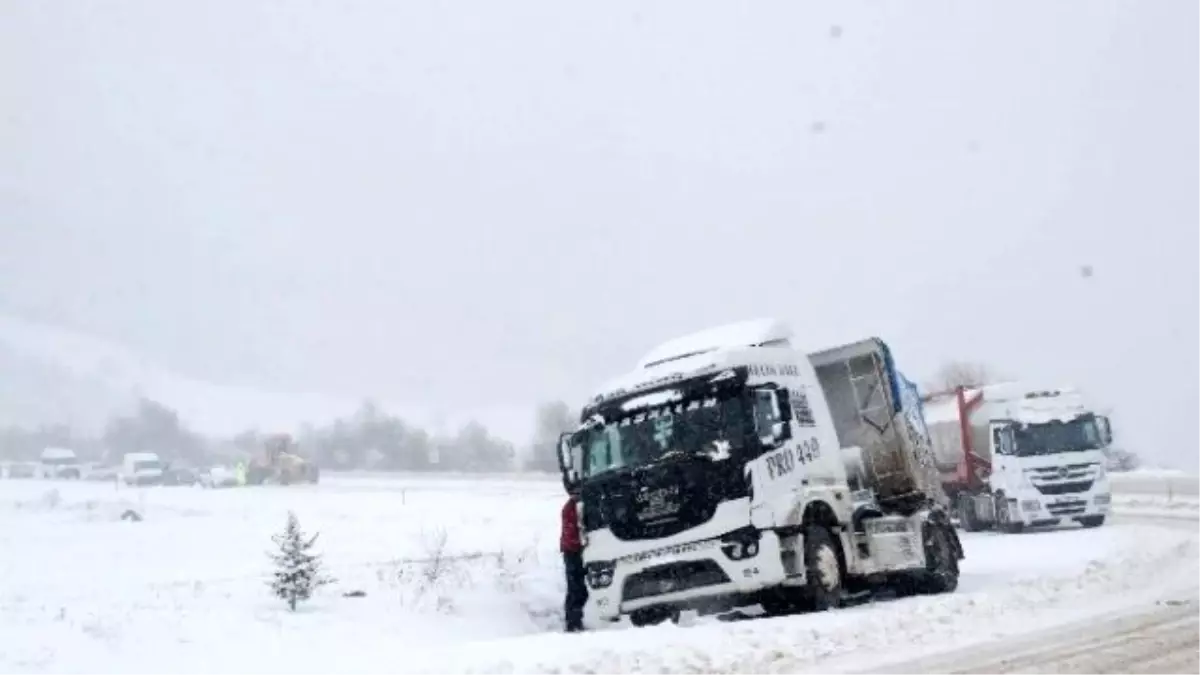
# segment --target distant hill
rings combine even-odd
[[[30,427],[45,424],[65,423],[73,427],[84,429],[99,429],[113,412],[127,408],[136,400],[130,392],[112,386],[100,379],[76,375],[72,370],[53,365],[12,348],[6,343],[0,342],[0,426],[13,425]]]
[[[152,362],[122,345],[41,323],[0,314],[0,424],[68,423],[79,428],[98,430],[112,413],[128,411],[141,394],[174,408],[191,428],[210,435],[230,435],[247,428],[295,430],[303,423],[320,424],[357,410],[362,399],[307,393],[284,393],[211,383],[175,373]],[[534,404],[507,404],[473,410],[439,411],[423,405],[376,400],[387,411],[430,431],[452,432],[471,418],[480,421],[493,433],[521,446],[533,433]]]

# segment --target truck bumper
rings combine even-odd
[[[685,609],[703,609],[731,606],[744,595],[781,584],[785,577],[779,539],[773,531],[762,531],[754,544],[754,555],[748,555],[746,545],[739,549],[743,557],[736,559],[732,542],[718,538],[687,544],[654,549],[626,556],[609,563],[592,561],[587,564],[589,592],[599,618],[613,621],[623,614],[654,606],[667,606]],[[600,581],[609,579],[609,583],[600,586]]]
[[[1017,496],[1017,512],[1022,523],[1027,526],[1038,526],[1059,524],[1085,517],[1103,516],[1108,514],[1111,504],[1111,493],[1107,490],[1093,490],[1083,493],[1046,495],[1034,489],[1021,491]]]

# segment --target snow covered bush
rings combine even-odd
[[[270,585],[275,595],[287,602],[290,610],[294,611],[299,601],[308,600],[316,588],[330,583],[334,580],[323,573],[320,556],[310,552],[319,534],[306,538],[301,530],[295,513],[289,512],[286,528],[283,532],[272,537],[280,552],[270,554],[277,567]]]

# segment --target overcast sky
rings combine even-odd
[[[874,334],[892,343],[901,367],[920,380],[948,359],[984,360],[1007,376],[1078,382],[1117,408],[1117,425],[1152,459],[1194,467],[1197,461],[1198,359],[1198,11],[1196,1],[849,2],[270,2],[263,0],[59,2],[8,0],[0,4],[0,311],[115,340],[180,373],[220,383],[464,407],[582,396],[662,339],[715,323],[766,315],[787,317],[812,350]]]

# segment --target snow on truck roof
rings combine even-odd
[[[667,362],[722,349],[757,346],[774,343],[787,344],[793,334],[792,330],[786,322],[778,319],[763,318],[721,325],[693,333],[662,343],[640,359],[637,365],[637,369],[647,369]]]
[[[634,369],[603,383],[592,400],[597,401],[618,394],[653,385],[673,377],[688,376],[722,368],[727,364],[729,357],[728,350],[743,347],[770,345],[787,345],[792,332],[788,323],[777,319],[759,319],[723,325],[686,335],[660,344],[641,358]]]
[[[641,358],[632,372],[625,373],[605,383],[594,400],[599,400],[613,395],[653,385],[673,377],[703,373],[732,365],[730,361],[737,350],[756,347],[777,347],[792,348],[793,329],[786,321],[775,318],[761,318],[722,325],[692,333],[660,344]],[[887,351],[886,345],[876,337],[827,349],[806,356],[815,367],[871,351],[880,350]]]
[[[76,453],[71,449],[52,447],[47,447],[42,451],[41,456],[42,459],[72,459],[76,457]]]

